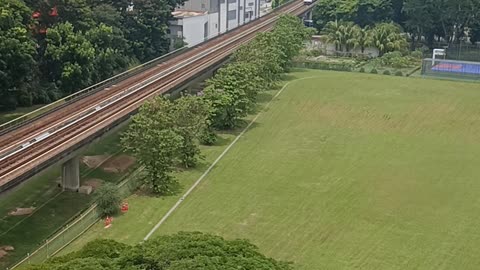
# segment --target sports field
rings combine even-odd
[[[228,238],[248,238],[270,257],[294,262],[298,269],[477,269],[480,264],[480,139],[480,84],[441,81],[355,73],[316,71],[291,73],[290,83],[268,109],[262,113],[255,123],[231,149],[197,188],[159,229],[156,234],[198,230],[218,234]],[[110,237],[133,244],[140,241],[172,204],[175,200],[143,197],[135,195],[129,199],[133,210],[137,202],[140,209],[134,210],[148,215],[127,215],[118,219],[118,223],[107,232],[97,226],[76,244],[97,237]]]

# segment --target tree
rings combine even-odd
[[[269,258],[259,252],[258,248],[246,240],[226,240],[219,236],[197,232],[182,232],[172,235],[164,235],[133,246],[129,246],[110,240],[95,240],[89,243],[79,251],[51,259],[44,264],[27,266],[27,270],[38,270],[51,269],[56,270],[69,269],[100,269],[125,269],[129,270],[142,269],[182,270],[189,269],[217,269],[234,270],[238,269],[255,270],[288,270],[293,268],[291,264]],[[73,268],[76,263],[77,268]]]
[[[180,135],[182,139],[181,144],[179,147],[179,154],[181,163],[187,168],[195,166],[200,156],[200,150],[197,142],[204,131],[209,125],[209,121],[210,105],[205,99],[194,96],[184,96],[174,101],[174,107],[173,114],[175,129],[176,133]]]
[[[358,42],[356,38],[357,38],[358,26],[354,25],[353,22],[333,21],[328,23],[323,30],[323,32],[326,36],[326,41],[335,45],[337,51],[344,52],[344,51],[348,53],[352,49],[353,49]]]
[[[372,30],[372,45],[376,47],[379,51],[379,55],[381,56],[387,52],[395,51],[398,50],[402,50],[406,48],[407,44],[406,38],[402,32],[400,27],[392,23],[382,23],[376,25]]]
[[[364,50],[369,46],[371,46],[372,42],[372,34],[369,28],[368,27],[362,28],[356,26],[355,33],[355,47],[359,47],[361,51],[361,53],[364,53]]]
[[[328,22],[335,21],[350,21],[363,27],[369,25],[373,25],[379,22],[388,21],[392,20],[393,12],[391,0],[318,0],[313,12],[313,18],[315,25],[319,32],[325,27]]]
[[[96,72],[92,76],[92,81],[97,82],[109,78],[127,67],[130,61],[125,55],[127,54],[127,42],[120,30],[101,23],[98,27],[91,28],[90,30],[85,33],[85,37],[92,45],[95,49],[95,53],[96,57],[93,64],[94,64]]]
[[[109,216],[117,214],[120,206],[121,200],[120,196],[119,196],[117,187],[113,183],[105,183],[95,191],[95,198],[97,205],[97,209],[101,217]]]
[[[304,26],[301,20],[297,17],[289,15],[282,15],[278,20],[275,26],[273,33],[275,40],[274,45],[282,52],[281,56],[283,57],[282,62],[284,71],[286,71],[289,66],[292,59],[299,54],[304,45],[305,40],[309,39],[313,33],[311,29]]]
[[[164,97],[158,97],[146,103],[139,109],[139,113],[132,118],[132,122],[127,130],[122,137],[122,145],[137,158],[140,164],[144,166],[146,170],[146,174],[144,181],[148,188],[153,192],[159,194],[170,194],[174,192],[178,183],[171,174],[174,168],[175,162],[178,155],[178,150],[182,144],[182,137],[174,131],[174,107],[173,103]]]
[[[36,63],[34,57],[36,53],[34,41],[28,33],[25,26],[30,23],[30,10],[20,1],[16,0],[0,1],[0,110],[7,110],[14,109],[19,104],[25,106],[29,106],[33,103],[35,96],[33,84],[37,74]]]
[[[72,24],[68,23],[61,23],[48,31],[47,36],[47,40],[48,46],[45,55],[45,61],[47,74],[52,81],[67,94],[72,93],[77,90],[87,86],[91,84],[93,80],[93,76],[95,69],[94,65],[95,53],[95,47],[85,37],[81,32],[75,32]]]
[[[239,118],[246,116],[248,112],[254,108],[255,103],[258,92],[264,88],[266,84],[260,75],[256,65],[245,62],[234,62],[220,69],[214,77],[207,81],[208,86],[204,93],[204,99],[207,99],[212,105],[214,111],[212,115],[211,122],[216,128],[231,128],[235,127]]]
[[[253,41],[243,46],[235,52],[232,61],[250,63],[257,67],[257,71],[265,81],[266,85],[269,87],[273,85],[283,71],[283,66],[286,65],[284,52],[277,46],[277,39],[272,32],[268,33],[262,33],[258,34]]]

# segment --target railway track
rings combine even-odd
[[[298,0],[283,7],[274,13],[269,14],[249,24],[245,25],[190,50],[141,73],[131,77],[113,86],[81,99],[39,119],[29,124],[0,136],[0,192],[5,190],[59,159],[63,153],[70,151],[127,117],[138,109],[145,100],[170,91],[211,66],[223,60],[241,45],[249,41],[255,37],[256,33],[270,30],[273,26],[279,13],[288,13],[299,15],[309,9]]]

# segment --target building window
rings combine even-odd
[[[228,0],[229,5],[230,4],[237,3],[237,0]]]
[[[220,4],[224,4],[225,2],[225,0],[220,0]]]
[[[230,10],[232,11],[228,11],[227,18],[229,20],[234,20],[238,17],[236,17],[237,15],[237,11],[235,10]]]
[[[254,6],[254,4],[255,3],[252,2],[248,3],[248,6]]]
[[[205,4],[203,2],[201,5],[201,9],[205,9]]]

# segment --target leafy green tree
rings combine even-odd
[[[282,15],[278,20],[273,31],[273,35],[275,39],[274,45],[282,52],[281,56],[284,58],[282,60],[284,71],[286,71],[292,59],[299,54],[304,45],[305,40],[309,39],[313,33],[311,29],[304,26],[301,20],[297,17],[289,15]]]
[[[315,25],[319,32],[325,27],[328,22],[335,21],[350,21],[363,27],[369,25],[373,25],[379,22],[388,21],[392,20],[393,13],[391,0],[318,0],[313,13],[313,18]]]
[[[176,6],[182,4],[184,0],[139,0],[134,2],[134,7],[130,10],[126,9],[127,5],[124,4],[122,14],[124,19],[123,20],[122,28],[134,54],[140,61],[145,61],[159,56],[167,52],[169,48],[170,42],[167,37],[168,22],[172,19],[171,13]]]
[[[150,269],[175,270],[196,269],[215,269],[236,270],[240,269],[251,270],[286,270],[293,269],[291,264],[269,258],[259,252],[258,248],[246,240],[226,240],[219,236],[197,232],[182,232],[172,235],[166,235],[151,239],[135,246],[129,246],[110,240],[95,240],[89,243],[79,251],[51,259],[45,263],[37,265],[29,265],[26,270],[44,270],[48,269],[58,270],[62,269],[73,270],[89,270],[118,269],[127,270]]]
[[[179,152],[180,160],[184,167],[188,168],[190,167],[194,167],[200,157],[200,150],[198,146],[198,141],[204,131],[209,125],[209,121],[210,105],[206,100],[196,96],[184,96],[174,101],[174,107],[173,114],[175,130],[182,138],[181,144],[179,148]]]
[[[36,52],[35,47],[35,43],[27,31],[26,25],[30,23],[30,19],[31,13],[30,9],[18,0],[8,0],[0,2],[0,110],[7,110],[14,109],[19,104],[25,106],[31,106],[35,95],[33,84],[37,74],[35,56]]]
[[[258,270],[262,269],[281,270],[292,269],[288,263],[280,262],[265,256],[259,252],[257,247],[245,240],[226,240],[219,236],[197,232],[181,232],[176,234],[163,236],[149,240],[143,244],[135,246],[132,250],[126,257],[124,262],[126,266],[134,266],[140,269],[167,269],[171,270],[190,269],[224,269],[228,270],[241,269],[245,269]]]
[[[95,53],[96,57],[94,61],[94,65],[96,70],[92,77],[93,82],[97,82],[109,78],[127,67],[130,61],[125,55],[127,54],[127,42],[123,35],[123,33],[117,29],[101,23],[99,26],[91,29],[85,33],[86,39],[92,44],[95,49]]]
[[[219,70],[217,74],[207,82],[208,87],[204,92],[204,98],[210,101],[214,110],[211,121],[214,126],[218,128],[234,128],[239,118],[246,116],[248,112],[252,110],[255,104],[257,94],[265,86],[265,82],[259,74],[257,68],[254,64],[243,62],[234,62]]]
[[[50,80],[54,82],[67,94],[91,84],[93,79],[93,74],[95,70],[94,64],[95,54],[95,49],[91,42],[89,42],[81,32],[75,32],[72,24],[68,23],[61,23],[48,31],[47,36],[47,40],[48,46],[45,55],[45,59],[48,73]]]
[[[126,150],[132,153],[137,159],[140,164],[144,166],[146,170],[145,183],[152,192],[159,194],[170,194],[175,191],[177,182],[171,173],[173,171],[178,151],[182,144],[182,138],[174,129],[174,104],[164,97],[158,97],[146,103],[140,108],[139,113],[134,116],[128,130],[123,134],[122,143]]]
[[[273,85],[283,71],[283,67],[287,64],[285,60],[286,58],[283,51],[277,46],[277,37],[272,33],[259,33],[253,41],[242,47],[234,53],[233,61],[238,62],[242,62],[254,64],[257,68],[258,72],[269,87]]]
[[[109,182],[105,183],[95,191],[95,199],[97,204],[97,208],[99,213],[102,217],[113,215],[118,213],[120,206],[121,202],[121,198],[115,185]]]

